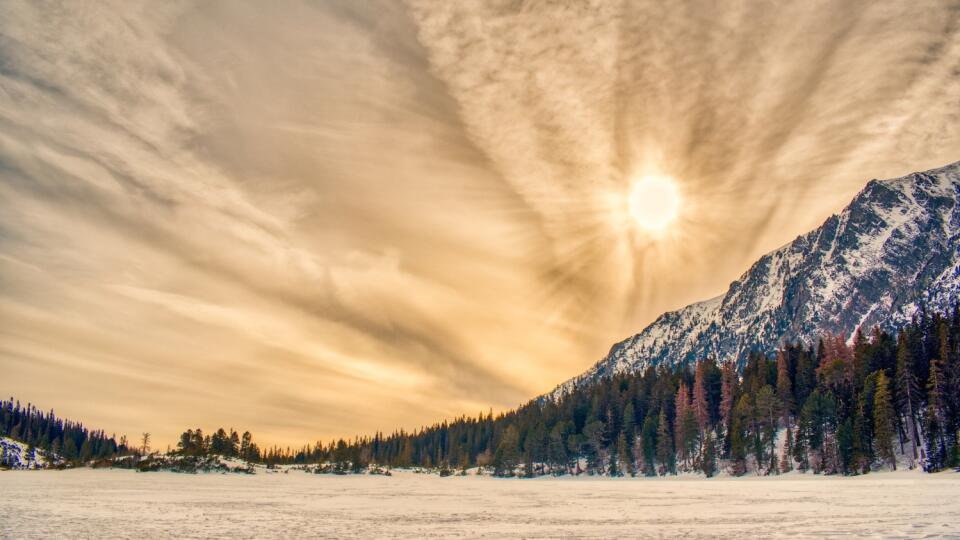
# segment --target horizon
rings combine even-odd
[[[872,178],[895,178],[956,162],[960,144],[955,7],[851,3],[734,9],[707,5],[599,2],[589,7],[416,2],[249,5],[100,3],[52,10],[25,2],[0,5],[0,321],[0,394],[42,403],[61,416],[132,438],[148,430],[164,448],[188,427],[248,429],[259,441],[284,447],[423,426],[485,411],[507,412],[591,368],[617,341],[637,333],[663,313],[722,294],[756,259],[816,227],[847,204]]]

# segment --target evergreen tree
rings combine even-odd
[[[628,448],[633,449],[637,435],[636,426],[636,415],[634,406],[632,400],[628,400],[623,413],[623,425],[622,432],[625,436]]]
[[[730,447],[731,475],[738,476],[747,473],[747,439],[749,435],[753,408],[748,395],[743,395],[737,402],[735,409],[731,415],[730,426],[728,434]]]
[[[554,428],[551,432],[548,449],[548,461],[551,467],[555,472],[560,471],[567,472],[569,465],[569,459],[566,449],[567,428],[568,423],[561,421]]]
[[[721,420],[725,428],[729,429],[731,417],[736,397],[736,386],[737,378],[734,364],[728,362],[722,367],[720,412]]]
[[[713,477],[716,473],[717,467],[716,441],[709,431],[705,433],[703,440],[703,448],[700,463],[700,468],[707,478]]]
[[[586,455],[588,471],[591,474],[603,474],[604,434],[606,425],[601,420],[594,420],[586,425],[583,429],[584,442],[586,443],[581,449],[580,453]]]
[[[659,416],[656,440],[656,457],[659,464],[659,475],[663,476],[676,473],[674,447],[665,410],[661,408]]]
[[[700,436],[708,429],[710,419],[709,410],[709,406],[706,389],[706,368],[707,364],[705,361],[697,363],[693,393],[693,401],[692,406]]]
[[[777,371],[776,396],[782,406],[783,420],[783,425],[789,425],[789,418],[793,413],[793,393],[788,362],[788,353],[784,350],[780,350],[777,355]]]
[[[774,473],[778,472],[776,457],[776,437],[777,421],[781,414],[781,404],[775,395],[772,387],[768,385],[764,385],[759,391],[755,399],[756,403],[757,414],[761,431],[761,435],[764,447],[767,452],[769,463],[767,467],[767,473]]]
[[[252,436],[249,431],[245,431],[241,437],[240,448],[239,452],[242,459],[249,461],[256,461],[253,459],[251,459],[251,448]]]
[[[807,451],[813,454],[813,470],[818,473],[828,469],[837,463],[829,458],[834,451],[836,422],[836,406],[832,396],[828,391],[822,392],[817,388],[808,398],[801,412],[801,428],[804,435],[804,445]]]
[[[71,462],[77,460],[78,456],[78,450],[75,442],[72,437],[65,437],[64,442],[62,447],[63,457],[66,461]]]
[[[801,407],[806,401],[817,385],[814,361],[812,351],[799,347],[793,351],[796,353],[796,370],[794,382],[794,394],[796,406]]]
[[[785,441],[783,453],[780,461],[779,468],[781,473],[787,473],[791,471],[793,467],[792,465],[793,457],[793,440],[792,429],[788,426],[785,433]]]
[[[230,457],[235,457],[239,456],[239,451],[241,443],[240,438],[237,432],[231,428],[230,431],[230,435],[227,446],[227,455]]]
[[[840,469],[845,474],[849,474],[855,470],[854,453],[854,431],[853,418],[848,417],[838,427],[836,438]]]
[[[616,461],[617,465],[616,470],[619,476],[623,476],[625,474],[630,474],[630,476],[635,476],[635,472],[633,466],[633,460],[630,454],[630,451],[627,445],[625,434],[621,431],[617,439]]]
[[[892,469],[896,470],[896,462],[892,443],[895,427],[894,413],[889,388],[889,381],[884,372],[880,369],[876,374],[876,388],[874,394],[873,412],[874,416],[874,435],[875,439],[874,446],[878,456],[884,463],[888,463]]]
[[[93,455],[93,447],[92,442],[90,438],[86,438],[80,446],[79,455],[79,461],[82,463],[87,463],[92,459]]]
[[[689,392],[685,383],[681,383],[677,392],[675,399],[674,434],[676,449],[676,458],[685,470],[689,460],[690,442],[693,438],[693,434],[689,432],[689,415],[693,413],[690,411]]]
[[[657,476],[656,468],[657,452],[659,446],[657,440],[659,421],[659,417],[655,415],[651,412],[644,420],[641,438],[641,442],[643,458],[643,471],[646,476]]]
[[[519,463],[519,433],[514,425],[507,426],[507,428],[494,454],[493,460],[494,474],[498,476],[513,476],[515,469]]]
[[[930,471],[938,471],[944,468],[948,457],[945,432],[946,412],[944,405],[944,393],[945,389],[944,378],[940,359],[935,359],[930,362],[929,377],[927,385],[927,406],[925,416],[926,453],[927,459],[925,470]]]
[[[908,457],[911,469],[915,468],[915,462],[918,457],[917,450],[916,419],[915,412],[918,399],[918,386],[913,367],[913,358],[904,331],[898,336],[896,378],[897,388],[897,405],[903,421],[906,439],[909,444],[909,452]]]

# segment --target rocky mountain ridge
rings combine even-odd
[[[551,395],[558,397],[566,388],[613,373],[642,370],[650,365],[685,363],[712,355],[720,361],[743,362],[749,350],[771,352],[784,341],[812,341],[825,332],[850,336],[859,328],[896,326],[910,319],[922,306],[932,310],[948,310],[960,297],[960,161],[941,168],[893,179],[870,181],[843,211],[827,219],[820,227],[761,257],[723,295],[664,314],[639,333],[614,345],[606,357],[585,373],[558,386]]]

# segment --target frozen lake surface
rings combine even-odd
[[[65,471],[0,471],[0,538],[261,538],[278,537],[343,538],[524,537],[528,538],[687,537],[746,535],[757,537],[821,537],[834,535],[924,537],[960,537],[960,474],[885,473],[849,478],[790,474],[779,478],[661,479],[543,478],[530,480],[431,476],[400,472],[392,477],[315,475],[303,473],[243,475],[151,473],[84,469]]]

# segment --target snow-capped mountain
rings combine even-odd
[[[906,321],[923,305],[934,311],[948,309],[960,298],[960,204],[960,162],[941,168],[896,179],[871,181],[840,214],[829,217],[819,228],[764,256],[731,285],[724,295],[664,314],[638,334],[614,345],[606,357],[585,373],[557,387],[554,397],[573,385],[612,373],[639,371],[650,365],[691,362],[711,355],[720,361],[742,362],[751,349],[770,353],[785,341],[811,341],[824,332],[852,335],[857,328],[890,327]]]

